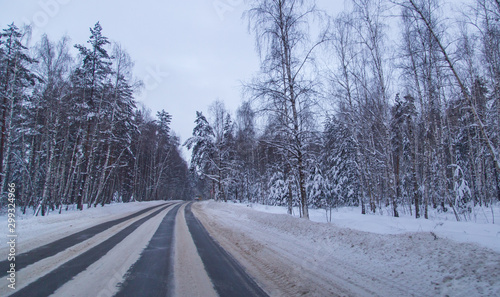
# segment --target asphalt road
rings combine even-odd
[[[172,253],[174,226],[175,218],[180,205],[177,205],[167,213],[145,250],[142,253],[140,259],[129,269],[125,282],[121,285],[119,293],[115,296],[119,297],[132,296],[156,297],[157,296],[171,296],[173,291],[173,257]]]
[[[54,292],[65,283],[84,270],[93,263],[97,261],[109,251],[113,247],[138,228],[142,224],[162,211],[169,206],[165,206],[145,217],[133,223],[113,236],[84,253],[61,265],[54,270],[43,276],[34,282],[12,294],[13,297],[39,296],[41,297],[48,296]]]
[[[42,246],[21,254],[16,257],[16,268],[19,270],[39,261],[52,256],[77,244],[92,237],[101,232],[125,221],[132,219],[153,209],[160,207],[163,205],[147,208],[122,218],[106,222],[75,233],[48,244]],[[8,267],[10,262],[5,260],[0,262],[0,277],[7,276]],[[171,203],[165,204],[170,205]]]
[[[238,296],[240,297],[263,296],[268,296],[244,270],[241,265],[216,242],[211,238],[209,234],[200,222],[196,218],[191,211],[191,202],[185,209],[185,213],[186,221],[193,239],[206,270],[219,296],[224,297]]]
[[[142,210],[131,215],[95,226],[19,255],[18,275],[22,274],[24,268],[49,258],[65,252],[72,247],[118,224],[131,221],[120,230],[75,256],[69,258],[49,269],[42,270],[28,283],[24,283],[22,278],[18,279],[17,288],[10,296],[24,297],[39,296],[68,296],[59,291],[62,286],[78,288],[71,292],[71,296],[96,296],[89,290],[81,289],[95,284],[81,284],[81,277],[91,266],[109,266],[110,251],[115,251],[117,245],[130,244],[130,251],[134,250],[134,239],[150,225],[154,225],[156,229],[143,249],[135,262],[128,267],[115,283],[116,276],[102,269],[101,275],[93,276],[111,282],[111,290],[104,291],[98,296],[186,296],[179,288],[175,289],[175,284],[183,281],[190,282],[191,278],[184,273],[177,275],[174,263],[190,263],[177,258],[175,251],[176,237],[189,238],[193,247],[188,255],[184,253],[183,257],[202,259],[198,267],[187,267],[187,271],[195,276],[202,274],[210,280],[204,286],[198,283],[199,296],[205,296],[204,292],[216,292],[212,294],[225,297],[268,296],[237,261],[213,239],[191,211],[191,203],[167,203],[162,205]],[[179,221],[188,228],[175,228]],[[179,275],[186,279],[182,280]],[[180,218],[176,219],[181,214]]]

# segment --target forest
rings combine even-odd
[[[500,2],[496,0],[472,0],[462,3],[440,0],[345,0],[343,11],[337,14],[322,10],[311,0],[254,0],[242,16],[255,39],[256,51],[260,58],[260,71],[249,81],[243,82],[243,101],[235,113],[226,109],[223,101],[217,99],[209,106],[208,113],[196,112],[192,136],[184,142],[170,130],[172,115],[163,110],[154,116],[134,99],[143,84],[133,77],[133,60],[119,44],[110,42],[99,23],[92,27],[87,43],[73,45],[67,36],[54,43],[45,35],[33,46],[27,47],[31,29],[10,24],[0,32],[0,96],[1,100],[0,183],[4,204],[7,184],[15,183],[17,203],[25,212],[30,208],[36,216],[75,205],[78,209],[115,202],[200,198],[287,206],[289,213],[297,206],[302,217],[308,218],[309,207],[329,209],[344,206],[358,206],[363,214],[388,211],[397,218],[401,213],[427,218],[430,210],[453,213],[457,220],[469,220],[474,206],[491,207],[500,200],[500,169],[498,151],[500,144]],[[181,157],[182,145],[191,151],[190,164]]]
[[[181,156],[179,138],[170,131],[171,115],[162,109],[154,118],[146,108],[138,108],[134,96],[143,84],[133,77],[133,62],[127,52],[117,43],[111,43],[104,34],[100,23],[90,29],[90,37],[85,45],[79,44],[73,45],[79,54],[73,57],[69,36],[53,43],[45,34],[33,47],[26,47],[30,34],[30,27],[19,28],[14,24],[8,25],[0,34],[0,94],[1,100],[0,183],[5,204],[7,184],[15,184],[16,203],[25,214],[30,207],[35,215],[45,215],[50,211],[60,211],[74,204],[78,209],[115,202],[144,201],[164,199],[189,199],[191,188],[188,179],[188,165]]]
[[[218,100],[211,104],[207,115],[197,111],[193,135],[184,144],[192,151],[191,170],[196,173],[198,190],[202,196],[225,201],[232,200],[287,206],[291,215],[293,207],[299,207],[301,217],[308,218],[309,207],[330,209],[341,206],[358,206],[363,214],[389,211],[390,215],[397,217],[402,213],[427,218],[430,210],[453,213],[457,221],[470,220],[472,209],[477,206],[491,207],[500,200],[500,171],[498,151],[500,144],[500,3],[496,0],[477,0],[461,3],[439,0],[346,0],[344,11],[334,16],[318,8],[312,0],[257,0],[244,14],[260,57],[260,72],[243,86],[245,99],[234,115]]]

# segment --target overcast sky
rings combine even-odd
[[[136,77],[144,81],[146,87],[142,94],[137,96],[138,101],[143,103],[155,113],[163,108],[173,116],[172,129],[181,136],[182,143],[192,134],[196,110],[206,112],[209,104],[216,99],[224,101],[227,108],[234,112],[241,102],[241,82],[250,80],[259,68],[259,59],[254,46],[254,37],[248,34],[247,21],[242,18],[242,14],[249,6],[241,0],[200,0],[178,1],[130,0],[115,1],[79,0],[0,0],[0,23],[2,30],[13,21],[18,27],[25,23],[32,23],[34,30],[33,42],[38,41],[41,34],[46,33],[52,41],[56,41],[66,33],[71,39],[73,44],[85,44],[90,35],[89,28],[99,21],[103,28],[103,34],[111,40],[118,42],[126,49],[135,62],[134,72]],[[330,11],[337,6],[342,6],[343,0],[332,1],[324,0],[318,5],[329,3]]]

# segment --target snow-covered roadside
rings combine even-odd
[[[494,212],[495,224],[492,224],[492,214],[490,209],[486,210],[478,208],[475,211],[477,217],[476,222],[472,221],[463,221],[457,222],[451,212],[445,213],[432,212],[429,220],[422,218],[416,219],[408,215],[402,214],[398,218],[387,215],[374,214],[362,215],[359,207],[345,207],[332,210],[332,224],[339,227],[380,234],[402,234],[410,232],[432,232],[440,238],[447,238],[458,242],[467,243],[474,243],[494,250],[500,253],[500,205],[496,205],[493,209]],[[249,204],[243,204],[235,203],[234,205],[251,208],[259,211],[278,214],[287,214],[287,208],[278,206],[269,206],[255,203]],[[309,209],[311,221],[318,222],[327,222],[326,211],[321,209]]]
[[[259,212],[247,207],[211,202],[194,204],[193,209],[213,237],[228,251],[243,264],[264,288],[274,296],[295,296],[299,295],[316,296],[336,295],[365,296],[500,296],[500,253],[471,244],[458,243],[440,237],[436,238],[429,232],[394,234],[378,234],[339,227],[333,224],[318,223],[299,219],[286,215]]]
[[[124,217],[131,214],[146,208],[165,203],[165,201],[153,201],[149,202],[118,203],[104,206],[104,207],[99,206],[95,208],[86,208],[82,211],[73,210],[64,212],[61,214],[55,213],[51,213],[47,216],[34,216],[29,214],[23,215],[18,211],[16,214],[16,225],[17,243],[16,250],[17,254],[22,253],[74,233],[104,222]],[[7,239],[8,229],[6,215],[0,216],[1,231]],[[7,255],[8,248],[7,244],[0,244],[0,255]]]

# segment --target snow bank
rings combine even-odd
[[[401,214],[399,218],[388,215],[386,210],[384,214],[372,214],[362,215],[360,207],[344,207],[332,210],[332,221],[331,223],[339,227],[379,234],[401,234],[413,232],[432,232],[439,237],[446,238],[459,242],[474,243],[491,249],[500,252],[500,204],[493,206],[493,215],[490,209],[485,209],[479,208],[474,209],[472,216],[475,220],[457,222],[453,214],[449,212],[445,213],[439,213],[436,211],[430,211],[429,219],[420,218],[416,219],[409,215]],[[258,211],[277,214],[287,214],[287,208],[279,206],[271,206],[253,203],[249,204],[234,203],[234,205],[251,208]],[[328,222],[325,209],[309,209],[310,217],[311,221],[323,223]],[[294,208],[294,216],[298,217],[298,208]],[[495,224],[492,224],[494,218]]]
[[[361,216],[364,221],[357,223],[356,214],[347,209],[340,209],[333,220],[353,225],[348,228],[339,226],[335,223],[330,224],[298,219],[284,214],[287,209],[254,205],[248,207],[231,203],[218,203],[209,201],[193,205],[197,215],[211,234],[228,251],[243,264],[271,296],[481,296],[500,296],[500,253],[476,244],[458,243],[428,232],[412,232],[429,228],[425,220],[399,219],[376,215]],[[455,223],[444,221],[439,234],[453,234]],[[473,223],[458,223],[461,227],[476,228]],[[312,219],[323,213],[312,210]],[[432,228],[439,222],[430,220]],[[483,245],[489,240],[477,240]],[[475,224],[485,228],[490,225]],[[346,215],[343,221],[340,214]],[[354,228],[368,230],[361,231]]]

